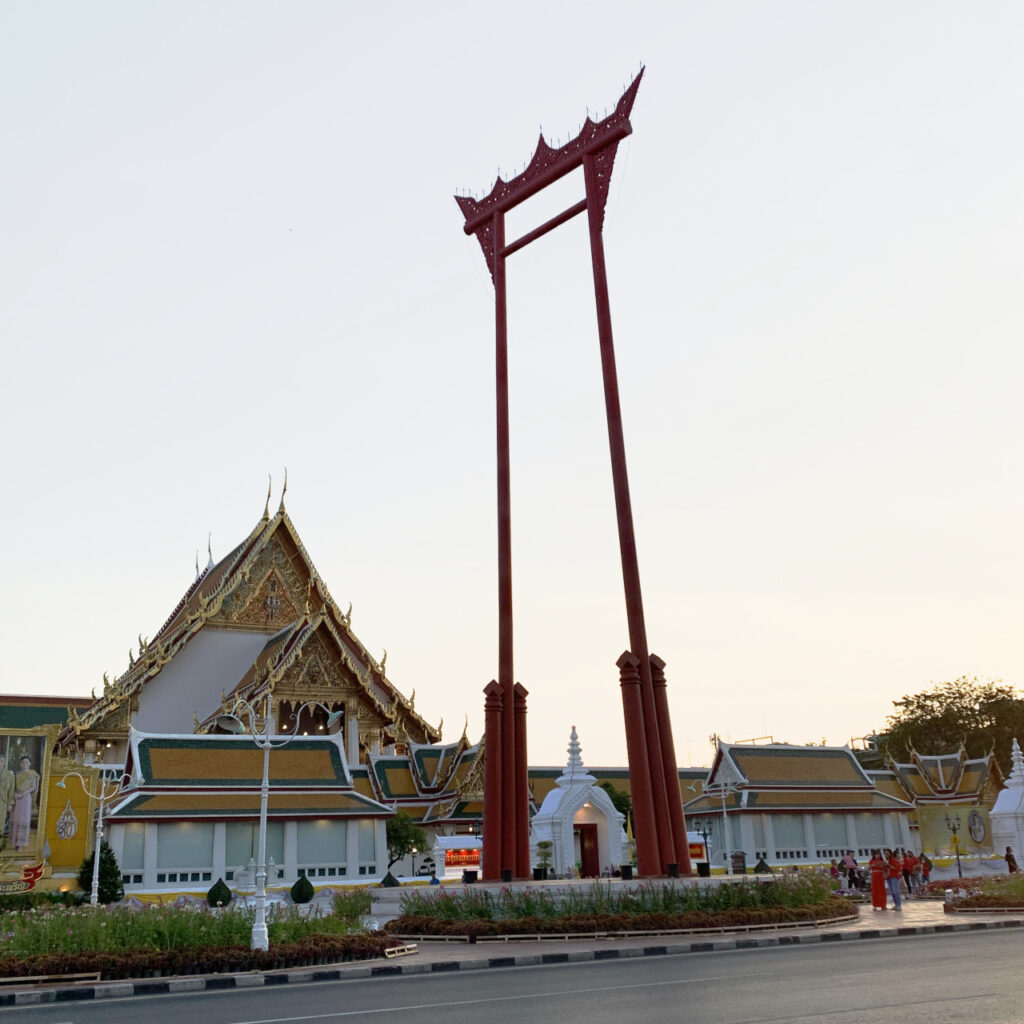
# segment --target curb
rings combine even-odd
[[[972,922],[849,931],[765,936],[561,952],[441,961],[392,963],[339,969],[303,970],[275,973],[254,973],[132,981],[117,981],[81,986],[69,986],[0,993],[0,1007],[18,1007],[52,1003],[227,990],[321,982],[535,966],[695,954],[746,949],[804,945],[1024,927],[1024,917],[990,922]]]

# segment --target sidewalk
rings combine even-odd
[[[904,900],[903,911],[876,911],[861,904],[857,920],[819,927],[805,926],[727,932],[648,935],[619,938],[526,939],[467,942],[419,941],[415,953],[390,960],[365,961],[322,968],[299,968],[273,972],[194,976],[147,980],[4,988],[0,993],[0,1007],[71,1001],[347,980],[465,970],[481,970],[668,955],[686,955],[717,951],[896,937],[1024,926],[1024,913],[945,914],[941,900]]]

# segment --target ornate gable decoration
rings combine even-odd
[[[418,742],[437,742],[441,734],[414,711],[413,700],[404,696],[388,681],[384,669],[351,631],[351,607],[341,614],[282,505],[272,518],[267,512],[247,538],[216,565],[212,563],[198,575],[151,642],[139,637],[139,658],[129,652],[129,669],[112,682],[105,677],[104,694],[90,707],[69,721],[58,742],[69,744],[81,733],[107,727],[107,720],[119,732],[127,731],[129,700],[197,635],[204,625],[271,632],[293,625],[290,640],[258,660],[233,690],[235,695],[250,696],[269,685],[272,689],[303,653],[304,645],[321,624],[332,637],[328,645],[318,638],[312,665],[303,665],[298,679],[315,689],[323,687],[352,690],[353,686],[339,666],[349,670],[359,688],[359,727],[385,729]]]
[[[211,625],[238,626],[249,626],[266,629],[279,628],[299,618],[310,591],[310,576],[300,572],[295,563],[287,554],[281,537],[274,535],[260,549],[251,565],[247,566],[239,581],[222,605],[218,614],[210,620]]]

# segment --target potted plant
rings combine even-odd
[[[551,840],[542,840],[537,842],[537,866],[533,869],[534,880],[539,881],[547,878],[549,866],[551,862],[552,850],[553,844]]]

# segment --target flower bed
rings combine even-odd
[[[386,948],[398,943],[384,932],[349,936],[313,936],[301,942],[274,945],[269,951],[251,950],[244,946],[196,947],[161,950],[88,951],[72,954],[46,953],[25,957],[0,957],[0,976],[10,978],[99,972],[104,980],[147,977],[266,970],[352,961],[382,957]]]
[[[833,894],[831,880],[810,876],[785,876],[770,882],[742,881],[712,886],[643,883],[632,889],[600,884],[561,892],[525,887],[503,889],[496,893],[486,890],[458,892],[411,893],[403,896],[401,916],[385,925],[390,932],[402,935],[484,936],[514,934],[556,934],[684,930],[758,926],[851,916],[847,901]]]
[[[931,881],[921,886],[918,895],[930,897],[943,897],[946,890],[964,893],[981,890],[982,884],[989,876],[970,876],[962,878],[956,878]]]
[[[422,937],[433,935],[451,937],[463,936],[470,938],[509,935],[522,935],[654,932],[723,929],[805,923],[851,916],[851,908],[843,898],[831,898],[823,903],[800,908],[783,907],[738,909],[715,912],[695,911],[680,914],[656,913],[573,915],[558,917],[530,917],[499,919],[446,920],[416,915],[404,915],[386,924],[388,931],[399,936]]]
[[[248,950],[255,915],[254,908],[234,905],[213,910],[202,904],[186,906],[113,907],[61,906],[49,901],[27,900],[0,914],[0,978],[100,972],[104,978],[141,977],[157,974],[208,973],[235,970],[269,969],[381,956],[391,940],[383,933],[365,933],[359,920],[369,910],[371,893],[344,891],[336,894],[330,912],[310,914],[296,907],[271,906],[267,914],[270,950],[266,952]]]
[[[1024,910],[1024,876],[1013,874],[1008,876],[958,879],[956,885],[948,884],[945,888],[952,889],[958,894],[951,902],[946,904],[946,911],[991,909],[998,910]]]

